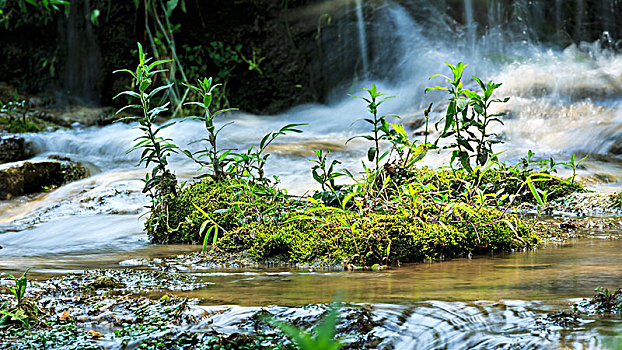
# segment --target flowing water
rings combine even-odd
[[[622,178],[622,56],[596,42],[577,41],[562,48],[538,39],[544,24],[542,2],[513,1],[511,7],[502,1],[489,1],[482,18],[480,2],[464,0],[464,26],[427,0],[389,2],[372,9],[364,0],[357,0],[354,7],[345,6],[353,23],[330,26],[322,33],[325,38],[341,38],[324,44],[327,53],[324,62],[355,60],[352,66],[361,69],[348,84],[336,81],[327,104],[302,105],[272,117],[260,117],[240,112],[222,119],[236,122],[222,132],[221,145],[244,149],[260,140],[261,136],[288,123],[307,123],[303,134],[280,137],[272,149],[266,172],[280,177],[281,185],[292,193],[303,194],[316,188],[309,173],[314,149],[331,149],[334,156],[353,172],[360,171],[367,145],[362,141],[344,142],[351,136],[367,132],[364,123],[354,122],[366,114],[363,102],[345,94],[358,93],[374,81],[382,92],[398,97],[383,104],[381,112],[399,114],[410,132],[421,131],[422,108],[435,101],[434,118],[440,118],[446,97],[439,93],[423,94],[425,87],[442,83],[427,78],[436,73],[448,73],[443,61],[469,63],[465,77],[472,74],[504,83],[497,96],[511,96],[510,102],[497,109],[506,113],[505,126],[496,129],[504,143],[496,148],[503,160],[513,163],[532,149],[541,158],[569,159],[571,154],[590,155],[579,175],[614,184]],[[292,306],[328,302],[340,291],[346,301],[372,304],[374,316],[387,322],[376,330],[397,348],[480,347],[548,347],[601,348],[600,335],[612,332],[619,320],[586,320],[581,331],[549,331],[533,323],[546,312],[568,307],[570,298],[586,297],[596,285],[622,286],[620,241],[595,239],[576,242],[565,248],[545,248],[532,252],[430,264],[419,264],[376,273],[350,273],[282,271],[197,271],[216,285],[193,295],[203,298],[207,304],[233,304],[257,307],[272,304]],[[134,125],[116,124],[105,127],[56,131],[25,136],[34,144],[40,159],[55,153],[89,165],[93,176],[48,193],[0,202],[0,270],[10,271],[36,265],[40,274],[110,266],[132,257],[159,257],[198,248],[194,247],[152,247],[142,231],[142,216],[148,203],[141,191],[144,170],[136,167],[137,153],[124,154],[138,133]],[[165,130],[183,148],[198,148],[189,142],[204,137],[202,124],[187,120]],[[171,165],[180,179],[190,181],[198,166],[180,156],[174,156]],[[221,319],[223,327],[239,321],[254,309],[232,308]],[[562,2],[557,0],[551,10],[550,24],[559,29],[566,16]],[[612,35],[616,35],[614,2],[602,9]],[[447,160],[446,155],[431,154],[424,163],[437,166]],[[583,13],[575,12],[574,21],[584,23]],[[350,35],[347,39],[330,30],[342,30]],[[582,37],[580,25],[572,35]]]

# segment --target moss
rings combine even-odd
[[[375,264],[394,264],[422,261],[428,259],[440,259],[468,255],[472,253],[483,253],[523,248],[537,244],[539,238],[520,220],[514,216],[505,214],[505,221],[499,219],[501,212],[493,209],[481,210],[476,217],[471,218],[471,223],[427,223],[411,217],[375,213],[362,217],[349,213],[330,214],[312,219],[297,220],[278,225],[268,225],[254,224],[240,227],[227,234],[217,242],[217,249],[227,253],[246,251],[256,262],[277,256],[283,257],[294,263],[349,263],[371,266]],[[513,229],[506,223],[511,222]]]
[[[0,118],[0,128],[10,133],[21,133],[38,132],[42,131],[44,127],[43,123],[39,123],[34,121],[29,118],[23,120],[20,118]]]
[[[479,178],[479,173],[469,173],[461,169],[456,171],[431,169],[427,168],[418,169],[406,175],[401,174],[403,183],[416,182],[433,185],[441,191],[448,191],[455,197],[459,196],[467,184],[475,184],[486,193],[497,193],[499,198],[504,195],[510,196],[517,195],[513,203],[517,205],[523,203],[537,203],[525,182],[533,172],[526,170],[521,170],[516,167],[503,167],[489,169]],[[579,184],[557,178],[547,178],[547,181],[534,181],[534,186],[538,189],[547,192],[547,200],[552,201],[562,198],[574,193],[587,191]]]
[[[185,187],[179,195],[168,200],[168,214],[163,220],[151,215],[145,225],[147,232],[154,243],[203,243],[204,235],[200,231],[200,227],[206,219],[212,220],[209,225],[217,224],[222,230],[229,231],[234,229],[243,224],[257,220],[271,220],[265,213],[270,206],[269,202],[258,193],[262,192],[262,187],[257,190],[248,188],[246,183],[238,182],[214,182],[208,178]],[[198,207],[210,217],[208,218],[195,207]]]

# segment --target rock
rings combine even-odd
[[[99,276],[94,280],[89,283],[88,282],[87,288],[94,289],[94,290],[98,289],[115,288],[119,288],[123,287],[123,285],[113,278],[108,276]]]
[[[15,164],[10,164],[0,167],[0,200],[9,199],[16,196],[35,193],[73,181],[86,177],[89,171],[79,163],[52,161],[38,161],[36,162],[22,162]]]
[[[46,115],[43,119],[58,125],[65,127],[71,127],[73,128],[91,126],[97,125],[102,126],[110,124],[118,119],[113,108],[107,107],[101,107],[95,108],[91,107],[73,106],[67,111],[60,111],[48,110]]]
[[[9,136],[7,137],[0,137],[0,164],[28,159],[32,156],[32,151],[29,144],[22,138],[13,136]]]

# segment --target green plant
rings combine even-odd
[[[226,44],[221,41],[211,41],[209,45],[183,46],[184,51],[180,59],[186,70],[188,79],[192,81],[200,79],[202,75],[209,71],[213,72],[214,81],[220,83],[220,88],[214,91],[213,96],[212,106],[217,109],[225,108],[229,107],[228,92],[228,86],[235,69],[243,62],[240,53],[242,49],[242,45],[238,44],[234,46]]]
[[[212,83],[212,78],[205,78],[196,86],[188,86],[200,95],[201,102],[190,102],[186,105],[195,105],[201,108],[202,112],[202,116],[193,116],[186,119],[203,121],[208,134],[207,138],[195,141],[193,142],[199,142],[203,141],[207,144],[204,149],[196,152],[194,154],[187,150],[182,151],[185,154],[203,167],[211,167],[212,171],[212,176],[215,181],[220,181],[224,180],[226,176],[224,168],[230,160],[229,155],[230,149],[223,150],[218,148],[217,141],[217,137],[224,127],[232,123],[227,123],[217,129],[214,123],[214,119],[217,115],[236,109],[225,109],[212,112],[210,108],[213,100],[213,96],[215,89],[219,86]]]
[[[481,166],[485,165],[487,161],[493,153],[491,145],[503,142],[496,139],[492,139],[491,136],[498,136],[494,134],[490,134],[487,130],[491,122],[497,122],[503,125],[503,123],[499,118],[506,115],[503,113],[499,113],[489,114],[489,108],[492,103],[505,103],[509,100],[509,96],[503,99],[492,99],[493,92],[502,85],[489,81],[486,85],[476,75],[471,78],[478,83],[482,90],[482,95],[468,90],[464,90],[465,95],[470,99],[469,105],[475,113],[471,120],[479,132],[479,138],[476,139],[476,152],[475,156],[477,164]]]
[[[378,172],[379,168],[379,162],[389,153],[387,152],[380,154],[380,141],[387,139],[390,133],[387,118],[391,116],[398,117],[395,115],[378,115],[378,108],[381,104],[396,96],[390,96],[379,99],[386,94],[379,93],[376,86],[374,83],[371,88],[363,88],[369,93],[369,98],[355,95],[350,95],[350,96],[359,98],[367,102],[367,106],[368,110],[373,117],[361,119],[372,126],[373,135],[357,135],[347,140],[346,143],[357,138],[362,138],[371,141],[375,144],[368,149],[368,161],[375,163],[375,172]]]
[[[21,304],[27,289],[28,280],[27,279],[27,273],[33,268],[31,267],[24,272],[21,277],[17,278],[11,274],[7,274],[7,277],[13,279],[16,285],[15,288],[7,287],[10,293],[14,295],[16,299],[18,307]]]
[[[15,298],[17,302],[16,306],[12,308],[8,307],[9,303],[7,302],[0,306],[0,314],[4,315],[4,317],[0,319],[0,325],[10,324],[11,320],[19,321],[24,328],[29,329],[31,325],[31,321],[37,321],[38,306],[31,300],[27,301],[24,297],[28,286],[27,273],[33,268],[31,267],[24,272],[21,277],[17,278],[11,274],[7,274],[7,277],[11,278],[15,283],[15,288],[7,287],[9,291]]]
[[[270,132],[262,138],[258,146],[251,145],[245,153],[231,153],[232,157],[231,164],[228,169],[228,172],[237,178],[249,178],[257,181],[263,184],[267,184],[268,180],[265,176],[264,167],[270,154],[265,151],[276,138],[289,132],[298,133],[303,133],[298,127],[308,125],[304,123],[297,124],[289,124],[284,126],[278,131],[274,132]]]
[[[248,70],[251,71],[256,70],[261,76],[263,73],[259,66],[261,62],[265,60],[265,57],[260,56],[261,54],[261,50],[253,47],[252,50],[252,55],[250,59],[247,59],[240,51],[240,55],[242,59],[242,60],[248,64]]]
[[[573,172],[571,179],[571,183],[575,184],[576,170],[582,162],[586,160],[587,156],[581,159],[577,162],[575,162],[575,154],[572,154],[570,161],[566,162],[561,162],[560,164],[571,168]]]
[[[337,325],[338,309],[336,306],[332,306],[327,313],[321,323],[316,326],[314,335],[302,328],[298,328],[288,323],[277,320],[272,317],[263,317],[263,321],[280,330],[287,335],[300,350],[338,350],[343,346],[340,340],[334,340]]]
[[[151,172],[151,176],[147,173],[143,192],[151,191],[154,187],[162,185],[171,186],[168,182],[174,180],[174,176],[167,167],[169,154],[177,152],[177,147],[170,138],[165,138],[158,135],[161,131],[175,124],[175,122],[169,122],[160,126],[156,125],[156,118],[163,112],[167,111],[168,103],[155,107],[151,107],[151,100],[158,93],[168,88],[170,84],[157,87],[147,93],[152,84],[156,74],[162,70],[154,70],[160,65],[170,61],[162,60],[150,63],[151,59],[143,52],[142,47],[138,42],[139,63],[135,72],[125,69],[114,71],[118,72],[126,72],[132,75],[137,91],[124,91],[114,97],[116,98],[124,94],[135,100],[140,104],[130,104],[118,110],[117,114],[127,109],[139,109],[143,115],[123,118],[123,120],[135,121],[139,123],[138,129],[144,134],[135,139],[136,144],[126,151],[126,153],[141,149],[143,150],[140,160],[139,165],[144,163],[146,168],[153,162],[155,166]],[[175,190],[161,188],[161,194],[165,195]]]
[[[46,20],[50,20],[53,13],[58,11],[64,8],[66,14],[68,13],[70,6],[70,1],[64,0],[18,0],[14,1],[4,0],[0,0],[0,25],[4,24],[5,28],[8,29],[13,16],[18,18],[31,12],[28,5],[33,6],[35,10],[44,14]]]
[[[174,11],[179,8],[186,13],[185,1],[173,0],[144,0],[143,4],[145,9],[144,14],[145,31],[154,55],[157,59],[164,57],[169,57],[172,59],[162,60],[158,62],[170,64],[166,73],[161,75],[166,83],[165,96],[173,105],[172,111],[174,115],[181,114],[183,105],[190,91],[190,87],[180,91],[181,84],[177,84],[178,80],[187,85],[189,81],[177,52],[176,42],[173,34],[179,30],[180,25],[171,23],[170,19]],[[140,0],[133,0],[137,9],[140,5]],[[180,79],[176,79],[179,72]]]
[[[482,90],[482,95],[478,94],[463,87],[463,76],[464,70],[467,66],[460,62],[454,66],[446,62],[452,73],[452,78],[441,74],[434,75],[429,78],[442,77],[449,83],[449,87],[438,86],[426,88],[425,93],[434,90],[440,90],[449,92],[449,103],[444,117],[436,123],[437,131],[439,123],[444,122],[443,130],[435,143],[436,146],[441,139],[451,138],[452,142],[443,148],[453,149],[450,166],[458,159],[463,168],[469,172],[473,171],[470,160],[471,156],[475,157],[477,165],[483,166],[493,153],[491,145],[502,142],[491,138],[495,134],[490,134],[487,129],[492,121],[502,123],[499,117],[504,115],[503,113],[489,114],[488,110],[491,104],[497,102],[506,103],[510,98],[498,99],[492,99],[493,92],[502,85],[491,82],[484,84],[478,77],[472,76]]]
[[[208,239],[211,235],[213,233],[212,247],[215,245],[218,238],[218,234],[220,230],[224,230],[220,225],[211,218],[211,216],[198,206],[193,203],[191,204],[203,215],[205,219],[201,225],[199,231],[199,235],[203,234],[207,228],[203,242],[202,247],[202,252],[207,252]],[[214,212],[216,215],[219,211],[222,212],[226,211],[228,209],[219,209]]]
[[[170,138],[166,138],[159,135],[161,131],[173,125],[175,121],[158,126],[155,119],[163,112],[167,111],[168,104],[152,107],[152,98],[161,91],[169,88],[170,84],[157,87],[150,90],[157,73],[162,72],[156,68],[169,61],[161,60],[152,62],[143,51],[142,46],[138,42],[138,54],[139,62],[135,71],[124,69],[114,72],[125,72],[132,75],[134,85],[137,91],[123,91],[114,98],[125,95],[136,101],[120,109],[117,113],[127,109],[133,109],[140,110],[141,115],[128,117],[121,119],[139,122],[138,128],[143,134],[136,138],[136,142],[126,153],[142,149],[139,165],[144,163],[145,167],[154,164],[153,170],[145,175],[143,192],[149,192],[152,200],[151,213],[159,219],[151,221],[156,225],[164,224],[168,225],[168,199],[177,194],[177,181],[175,176],[168,168],[168,158],[172,153],[176,153],[178,148]]]
[[[314,163],[315,163],[312,168],[312,173],[313,179],[321,185],[322,191],[326,191],[330,189],[334,189],[335,185],[334,181],[340,174],[334,172],[334,166],[342,163],[337,160],[333,160],[327,168],[327,158],[331,151],[332,150],[328,150],[324,154],[322,150],[316,150],[315,154],[317,158],[315,159],[308,159]]]

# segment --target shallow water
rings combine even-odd
[[[206,304],[231,304],[252,306],[276,304],[290,306],[300,306],[311,303],[329,303],[338,295],[349,302],[362,303],[404,303],[428,300],[463,301],[513,299],[528,300],[555,300],[591,296],[595,287],[602,286],[612,289],[622,286],[622,240],[601,238],[575,240],[562,247],[544,247],[533,251],[512,253],[469,259],[456,259],[442,262],[410,264],[393,269],[375,272],[316,271],[269,269],[236,271],[191,271],[214,284],[202,290],[190,292],[189,296],[202,298]]]
[[[347,96],[376,81],[381,92],[399,96],[383,105],[381,113],[398,113],[410,132],[422,131],[422,127],[412,127],[430,102],[436,102],[431,118],[438,119],[443,114],[445,97],[437,93],[423,94],[424,88],[441,82],[427,80],[430,75],[447,71],[443,61],[470,63],[465,76],[472,74],[503,83],[497,97],[511,96],[510,102],[496,109],[507,114],[504,127],[495,129],[505,143],[495,148],[502,160],[512,164],[533,149],[541,159],[567,160],[574,153],[590,155],[578,174],[608,191],[619,190],[622,144],[622,55],[599,49],[598,43],[580,43],[561,50],[522,38],[521,33],[510,33],[503,22],[478,39],[471,23],[465,28],[451,29],[442,16],[431,16],[430,23],[418,23],[409,7],[390,2],[377,9],[373,23],[358,23],[359,41],[364,34],[376,52],[391,54],[390,67],[374,75],[384,57],[370,57],[367,75],[354,78],[351,87],[336,87],[326,105],[303,105],[269,118],[240,112],[222,118],[220,122],[235,121],[235,125],[223,130],[221,145],[245,150],[267,133],[289,123],[308,123],[303,134],[281,137],[274,143],[266,171],[278,177],[291,194],[305,194],[317,187],[309,173],[314,149],[334,150],[331,154],[354,173],[360,171],[368,145],[359,139],[344,145],[351,136],[368,132],[364,123],[354,123],[366,114],[363,102]],[[586,319],[576,330],[553,329],[538,326],[535,321],[546,313],[570,308],[572,298],[589,297],[597,286],[615,288],[622,285],[622,241],[600,238],[576,240],[562,247],[543,247],[533,251],[432,263],[412,264],[380,272],[348,272],[265,269],[190,271],[214,285],[185,295],[200,298],[206,307],[227,311],[209,318],[201,327],[244,328],[244,320],[261,307],[274,304],[283,306],[278,312],[308,317],[314,310],[284,308],[329,302],[338,296],[350,303],[371,304],[372,314],[383,323],[373,331],[397,349],[460,348],[602,348],[602,338],[621,328],[619,318]],[[0,272],[16,272],[34,266],[31,276],[39,278],[87,269],[118,268],[120,261],[137,258],[155,258],[200,250],[193,246],[150,246],[142,227],[147,200],[141,190],[145,170],[136,167],[138,153],[124,154],[138,135],[135,125],[116,124],[101,128],[88,128],[27,135],[41,159],[55,153],[87,164],[94,175],[47,193],[0,202]],[[205,136],[202,124],[188,120],[165,130],[182,148],[198,149],[189,143]],[[180,156],[173,156],[170,164],[182,181],[191,181],[199,166]],[[423,164],[438,165],[447,162],[447,154],[429,153]],[[560,166],[560,174],[566,176],[569,170]],[[239,305],[231,308],[218,305]]]

